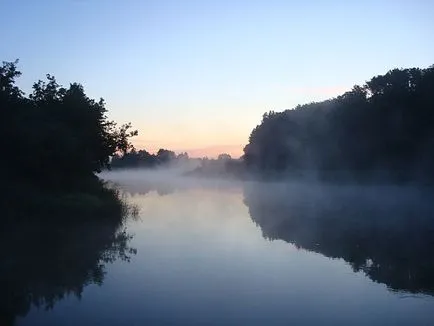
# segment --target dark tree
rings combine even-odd
[[[434,147],[434,66],[426,69],[395,69],[382,76],[376,76],[362,86],[356,86],[350,91],[336,98],[322,102],[308,104],[278,113],[272,111],[264,115],[261,124],[254,128],[244,149],[244,162],[249,169],[264,174],[278,174],[285,173],[293,175],[313,174],[323,178],[344,178],[348,177],[364,180],[371,178],[404,181],[433,179]]]
[[[176,155],[175,152],[165,149],[159,149],[157,153],[157,159],[160,164],[166,164],[176,159]]]
[[[0,137],[2,141],[2,149],[6,157],[1,163],[10,178],[23,178],[28,181],[42,182],[46,185],[65,187],[90,176],[109,166],[110,157],[115,154],[128,152],[132,147],[129,141],[130,137],[137,135],[137,131],[132,131],[130,123],[118,127],[115,122],[108,120],[104,100],[95,101],[86,95],[82,86],[76,83],[70,84],[68,88],[61,87],[53,76],[47,75],[47,81],[39,81],[33,85],[33,92],[27,98],[16,85],[16,80],[21,74],[17,69],[17,62],[4,62],[0,70],[0,90],[1,124]]]
[[[224,154],[219,154],[217,159],[223,161],[231,160],[232,158],[229,154],[223,153]]]

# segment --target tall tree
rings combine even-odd
[[[426,69],[394,69],[384,75],[374,77],[362,86],[356,86],[350,91],[336,98],[317,103],[311,103],[278,113],[272,112],[264,114],[261,124],[254,128],[244,151],[243,157],[247,167],[262,173],[274,172],[297,173],[307,173],[314,172],[323,176],[349,175],[360,178],[382,175],[392,179],[410,180],[416,178],[434,178],[431,167],[434,163],[434,66]]]
[[[137,135],[137,131],[132,130],[131,124],[126,124],[119,127],[115,122],[109,120],[106,115],[105,103],[103,99],[96,101],[87,96],[82,85],[77,83],[70,84],[68,88],[61,87],[53,75],[46,75],[46,81],[39,81],[34,84],[32,93],[27,97],[16,85],[16,80],[21,74],[17,68],[18,61],[13,62],[4,62],[0,69],[0,89],[1,129],[2,149],[7,155],[2,161],[3,168],[7,169],[10,176],[15,177],[22,176],[29,180],[43,180],[47,183],[65,184],[100,171],[104,168],[109,166],[110,157],[119,152],[124,153],[131,149],[130,137]]]

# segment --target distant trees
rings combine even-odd
[[[184,162],[188,161],[189,157],[187,153],[181,153],[177,156],[174,151],[163,149],[159,149],[157,154],[151,154],[145,150],[141,150],[137,151],[133,148],[131,151],[119,154],[113,156],[111,162],[111,167],[116,168],[142,167],[149,168],[159,166],[166,166],[173,163]]]
[[[126,153],[133,147],[128,139],[138,134],[129,123],[119,127],[115,122],[108,120],[104,100],[95,101],[86,95],[83,86],[77,83],[72,83],[66,88],[60,86],[52,75],[46,75],[47,81],[39,81],[34,84],[32,93],[26,97],[16,84],[16,79],[22,74],[17,68],[18,61],[13,62],[4,62],[0,69],[0,131],[1,147],[5,156],[1,163],[8,176],[12,178],[22,177],[29,181],[43,181],[47,185],[67,185],[109,166],[110,157],[118,153]]]
[[[120,153],[113,155],[110,163],[110,167],[116,168],[121,167],[152,167],[156,165],[156,157],[145,150],[141,150],[137,151],[133,148],[130,152]]]
[[[210,159],[206,157],[199,159],[199,165],[192,171],[188,175],[203,177],[234,178],[243,178],[245,169],[243,162],[239,159],[234,159],[228,154],[224,153],[218,155],[217,159]]]
[[[229,154],[223,153],[224,154],[219,154],[218,156],[218,160],[223,161],[231,160],[232,158]]]
[[[176,154],[172,151],[165,149],[159,149],[157,153],[157,158],[158,162],[162,164],[166,164],[175,159],[176,158]]]
[[[178,154],[177,159],[178,160],[182,162],[185,162],[189,160],[190,159],[188,154],[187,152],[183,152],[183,153]]]
[[[434,65],[426,69],[395,69],[382,76],[376,76],[362,86],[356,86],[350,91],[336,98],[317,103],[311,103],[278,113],[272,111],[263,115],[262,123],[254,128],[249,138],[249,143],[245,146],[243,159],[248,168],[262,173],[302,173],[313,170],[323,177],[349,174],[353,177],[366,177],[380,174],[395,179],[425,178],[434,176],[432,169],[434,162]]]

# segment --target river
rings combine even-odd
[[[80,294],[68,293],[48,309],[33,306],[27,314],[15,320],[18,325],[307,325],[434,325],[434,216],[430,195],[420,190],[389,186],[377,187],[323,186],[308,184],[242,182],[151,177],[135,172],[114,172],[103,175],[121,189],[128,201],[137,207],[139,215],[127,222],[126,229],[131,236],[128,246],[134,249],[129,259],[117,259],[106,264],[103,281],[85,284]]]

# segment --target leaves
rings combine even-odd
[[[382,171],[394,179],[400,178],[409,179],[416,177],[434,177],[429,166],[434,164],[434,149],[432,139],[434,139],[434,115],[432,111],[434,104],[434,68],[394,69],[381,76],[375,76],[363,86],[354,86],[352,90],[336,98],[321,102],[298,106],[294,109],[278,113],[271,111],[263,115],[261,124],[254,128],[249,138],[249,143],[244,149],[244,159],[248,167],[264,172],[285,172],[309,170],[326,174],[332,171],[348,171],[354,176],[364,176]]]
[[[118,152],[125,153],[134,148],[128,139],[138,135],[137,130],[133,130],[130,123],[119,126],[113,121],[108,120],[104,100],[95,101],[87,96],[82,85],[77,83],[71,83],[67,89],[59,85],[53,75],[47,74],[45,81],[40,80],[33,85],[33,91],[27,99],[23,97],[23,93],[15,84],[15,80],[22,74],[16,69],[17,61],[5,63],[0,68],[0,80],[1,84],[0,103],[3,110],[3,119],[5,126],[0,132],[0,136],[3,141],[2,148],[9,153],[8,159],[3,162],[5,168],[18,174],[23,174],[27,177],[51,181],[60,184],[67,182],[71,182],[78,177],[100,171],[104,168],[109,166],[109,158]]]

